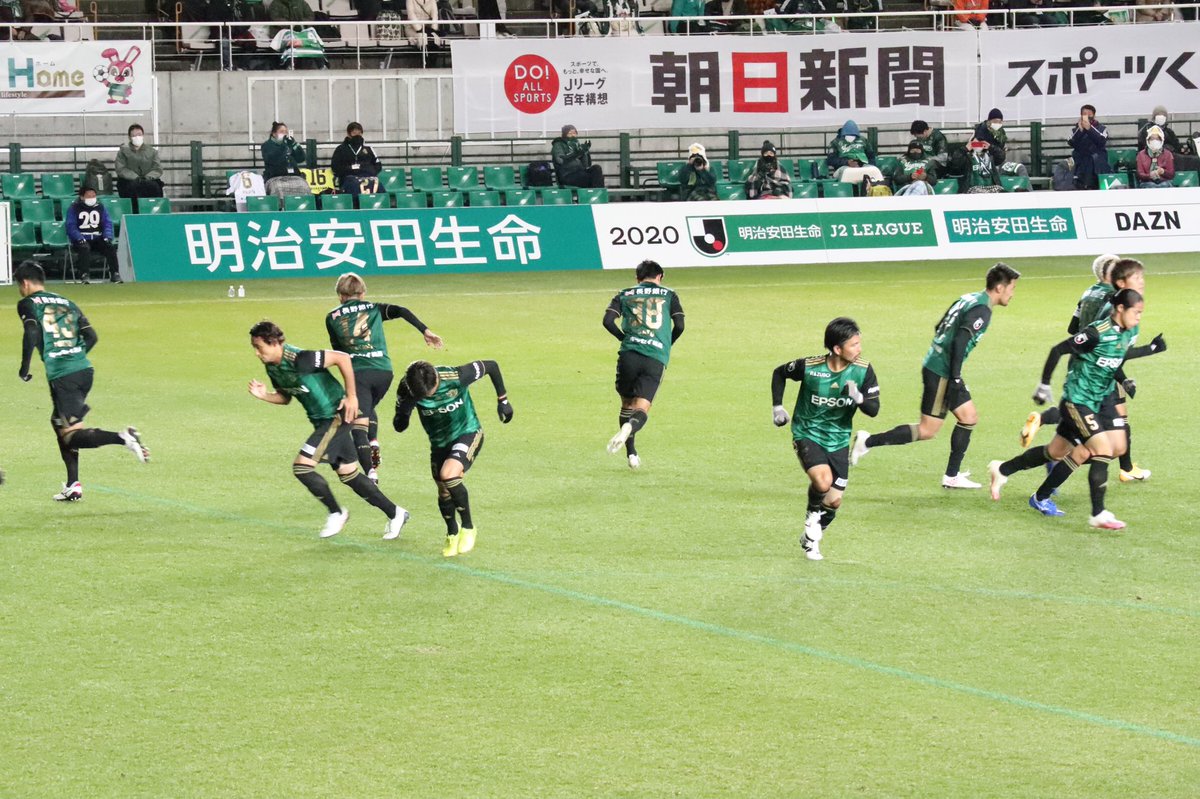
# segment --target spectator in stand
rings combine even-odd
[[[751,14],[746,0],[709,0],[705,7],[705,15],[718,18],[714,22],[714,26],[725,32],[746,32],[751,22],[746,18]]]
[[[345,140],[335,150],[331,159],[331,168],[338,191],[351,194],[374,193],[377,187],[377,177],[382,168],[379,160],[371,147],[365,144],[363,127],[358,122],[351,122],[347,127]]]
[[[269,9],[269,18],[274,21],[289,23],[310,23],[314,18],[313,8],[304,0],[273,0]]]
[[[704,0],[673,0],[669,16],[682,19],[674,19],[668,22],[668,29],[670,33],[707,33],[712,32],[703,18],[693,22],[685,18],[689,17],[702,18],[706,13]]]
[[[128,142],[120,146],[115,161],[118,195],[123,198],[133,199],[133,211],[137,211],[137,197],[163,197],[162,169],[158,151],[152,146],[145,143],[144,129],[139,124],[132,124],[128,129]]]
[[[405,8],[405,15],[411,24],[405,25],[405,35],[409,44],[423,51],[432,48],[439,49],[444,45],[439,33],[440,27],[437,23],[439,16],[436,0],[407,0]]]
[[[767,9],[765,23],[769,32],[840,32],[841,29],[832,18],[820,16],[830,13],[820,0],[779,0],[773,8]],[[780,20],[775,17],[785,17]]]
[[[898,159],[892,175],[892,180],[896,195],[931,195],[936,179],[937,163],[926,153],[922,139],[914,138],[909,144],[905,153]]]
[[[1164,133],[1158,126],[1151,126],[1146,137],[1146,146],[1136,155],[1137,188],[1155,188],[1172,187],[1175,171],[1174,154],[1164,146]]]
[[[966,187],[966,193],[993,193],[1002,191],[1002,187],[998,183],[998,172],[994,158],[991,153],[992,144],[973,138],[966,147],[967,170],[964,180]]]
[[[985,150],[992,163],[992,170],[997,177],[1001,174],[1028,176],[1028,171],[1024,164],[1008,156],[1008,139],[1007,132],[1004,128],[1004,120],[1002,112],[997,108],[989,110],[988,119],[976,125],[972,141],[987,143],[985,148],[978,148]]]
[[[1151,127],[1156,126],[1161,129],[1164,139],[1164,148],[1172,153],[1174,164],[1176,171],[1200,171],[1200,159],[1193,153],[1193,141],[1185,137],[1181,139],[1168,123],[1168,110],[1162,105],[1154,107],[1150,121],[1139,130],[1138,137],[1138,150],[1146,149],[1147,134]]]
[[[292,196],[304,196],[311,193],[311,189],[299,170],[306,161],[305,149],[291,136],[286,124],[277,121],[272,124],[271,135],[261,148],[264,166],[263,177],[267,194],[279,197]]]
[[[772,142],[765,140],[762,145],[759,158],[753,171],[746,182],[747,199],[787,199],[792,197],[790,179],[786,172],[779,164],[776,157],[776,149]]]
[[[99,202],[95,189],[87,186],[80,189],[79,196],[64,212],[64,223],[67,236],[71,243],[74,258],[79,267],[82,283],[90,282],[90,269],[93,253],[104,256],[110,280],[115,283],[123,282],[119,274],[112,222],[103,204]]]
[[[1066,12],[1052,7],[1047,7],[1046,0],[1009,0],[1009,8],[1013,15],[1015,27],[1020,28],[1054,27],[1068,25],[1068,16]]]
[[[1110,170],[1107,152],[1107,133],[1104,125],[1095,120],[1096,108],[1089,104],[1084,104],[1080,110],[1080,120],[1074,127],[1067,144],[1072,147],[1072,157],[1075,163],[1074,180],[1077,189],[1098,189],[1099,174],[1107,174]]]
[[[925,120],[915,120],[910,127],[910,133],[915,141],[919,143],[923,151],[924,157],[929,161],[936,164],[939,168],[943,169],[947,166],[949,157],[948,144],[945,135],[939,130],[934,130]]]
[[[573,125],[563,125],[560,136],[552,141],[551,158],[559,184],[563,187],[604,188],[603,169],[598,165],[593,165],[590,153],[591,141],[579,142],[577,128]]]
[[[711,171],[704,145],[694,142],[689,148],[689,158],[680,171],[681,198],[685,201],[710,201],[719,199],[716,189],[716,177]]]
[[[1135,17],[1137,23],[1182,21],[1182,15],[1173,8],[1142,8],[1145,6],[1161,4],[1165,0],[1136,0],[1137,9]]]
[[[830,143],[825,161],[828,172],[836,175],[837,170],[848,165],[851,156],[861,164],[875,164],[875,153],[867,140],[863,137],[857,124],[852,120],[847,120],[839,129],[836,136]]]
[[[987,12],[989,8],[989,0],[953,0],[953,6],[956,13],[955,18],[958,29],[970,30],[977,29],[984,30],[988,29],[987,20]]]

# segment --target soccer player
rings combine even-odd
[[[1050,461],[1059,461],[1029,500],[1030,506],[1046,516],[1063,516],[1050,495],[1080,467],[1090,461],[1089,480],[1092,508],[1089,524],[1095,528],[1115,530],[1127,526],[1104,507],[1108,465],[1114,455],[1113,423],[1105,404],[1113,389],[1114,380],[1134,341],[1144,307],[1144,297],[1137,291],[1128,287],[1112,295],[1110,317],[1093,322],[1055,348],[1066,348],[1072,354],[1060,409],[1061,419],[1054,438],[1047,446],[1028,449],[1020,455],[1005,462],[993,461],[989,464],[992,499],[998,500],[1003,486],[1014,472],[1038,467]]]
[[[621,342],[617,363],[615,386],[621,400],[618,431],[606,447],[610,454],[616,454],[624,444],[629,468],[637,470],[641,462],[635,446],[635,434],[646,425],[650,408],[669,360],[671,348],[684,331],[685,319],[683,310],[675,291],[662,286],[663,270],[659,263],[647,259],[636,267],[637,286],[620,291],[605,310],[603,326]]]
[[[982,486],[969,479],[969,473],[960,470],[977,418],[977,411],[962,377],[962,365],[990,325],[993,306],[1008,306],[1021,273],[1003,263],[998,263],[987,271],[984,291],[964,295],[949,307],[935,328],[935,337],[924,359],[922,371],[923,390],[920,423],[899,426],[883,433],[872,435],[865,431],[857,433],[849,462],[854,466],[871,449],[878,446],[907,444],[936,437],[948,410],[956,418],[956,425],[951,435],[950,452],[942,486],[949,489],[974,489]]]
[[[362,277],[354,273],[345,273],[338,278],[335,288],[341,303],[326,315],[326,325],[332,349],[348,353],[352,359],[356,391],[360,403],[359,417],[353,421],[352,434],[361,468],[373,482],[377,483],[380,458],[376,405],[386,397],[393,378],[392,368],[383,331],[383,322],[399,318],[404,319],[421,333],[427,345],[440,349],[443,345],[442,339],[426,326],[407,307],[365,301],[366,286]]]
[[[55,501],[80,501],[84,494],[79,478],[79,450],[119,444],[129,449],[141,463],[149,462],[149,450],[142,444],[138,431],[132,425],[118,432],[83,427],[83,420],[90,409],[86,402],[93,383],[94,371],[88,355],[99,338],[81,309],[68,299],[45,290],[45,275],[40,265],[26,260],[14,270],[13,278],[21,297],[16,309],[24,327],[19,378],[27,383],[33,378],[29,370],[33,350],[37,349],[43,362],[52,400],[51,423],[56,433],[60,455],[65,465],[67,478],[62,491],[52,496]]]
[[[809,560],[823,560],[819,547],[824,531],[833,521],[847,486],[849,471],[849,449],[853,418],[857,409],[874,418],[879,410],[879,388],[872,366],[861,358],[861,331],[852,319],[840,316],[828,324],[823,338],[828,354],[799,359],[783,364],[773,371],[771,384],[774,424],[781,427],[788,424],[789,417],[782,404],[786,379],[801,382],[792,418],[793,447],[810,481],[806,517],[801,544]]]
[[[301,447],[293,463],[293,475],[328,509],[329,515],[319,534],[322,539],[333,536],[344,530],[350,511],[341,507],[326,480],[315,472],[319,462],[328,462],[343,483],[370,504],[381,510],[388,519],[383,536],[384,541],[398,538],[409,516],[408,512],[388,499],[360,469],[349,425],[358,417],[358,405],[351,357],[345,353],[331,350],[303,350],[286,342],[283,331],[271,321],[265,320],[254,325],[249,332],[253,349],[266,369],[273,391],[257,380],[251,380],[247,387],[252,396],[274,405],[287,405],[296,397],[313,425],[313,432]],[[336,366],[342,377],[343,388],[327,369]]]
[[[412,410],[417,410],[423,427],[430,440],[431,452],[430,460],[432,476],[438,490],[438,507],[448,530],[442,555],[450,557],[468,553],[474,548],[477,532],[472,519],[467,488],[464,483],[464,475],[471,467],[483,444],[484,436],[468,387],[485,375],[490,377],[497,396],[497,411],[502,424],[512,421],[514,410],[509,402],[499,366],[495,361],[477,360],[458,367],[435,366],[419,359],[408,366],[397,390],[393,427],[398,433],[407,430]]]

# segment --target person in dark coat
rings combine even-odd
[[[553,165],[560,186],[567,187],[604,188],[604,179],[602,167],[592,164],[590,152],[591,141],[579,142],[576,126],[568,124],[563,126],[560,136],[553,141],[551,151]]]
[[[1074,127],[1068,143],[1072,148],[1075,165],[1074,172],[1074,181],[1077,189],[1097,189],[1099,182],[1098,175],[1110,173],[1107,151],[1107,132],[1104,125],[1095,120],[1096,108],[1089,104],[1084,104],[1080,111],[1080,120]]]
[[[381,170],[381,163],[370,146],[365,145],[362,125],[353,121],[347,128],[347,134],[344,142],[335,149],[331,161],[331,169],[337,189],[343,193],[358,194],[362,193],[362,180],[370,178],[376,178]]]

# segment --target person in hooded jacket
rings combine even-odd
[[[789,177],[784,169],[780,166],[776,157],[776,148],[771,141],[765,140],[762,145],[759,158],[753,171],[746,182],[746,194],[748,199],[788,199],[792,197],[792,190]]]
[[[1151,126],[1146,135],[1146,147],[1138,152],[1136,162],[1137,188],[1166,188],[1173,187],[1173,178],[1175,173],[1174,154],[1165,147],[1164,131],[1156,126]]]
[[[830,142],[828,153],[825,161],[828,173],[833,173],[840,168],[848,166],[851,158],[858,161],[860,166],[876,164],[876,153],[862,134],[857,124],[852,120],[848,120],[839,128],[837,136]]]
[[[348,125],[346,138],[334,151],[331,161],[331,168],[336,186],[342,193],[359,194],[363,192],[363,180],[376,178],[381,170],[381,164],[371,147],[364,143],[363,128],[359,123],[353,122]]]

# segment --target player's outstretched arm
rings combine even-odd
[[[324,362],[327,366],[335,366],[341,374],[346,397],[339,404],[339,408],[342,412],[343,420],[348,423],[353,422],[358,416],[358,401],[351,357],[347,354],[336,350],[326,350],[324,354]]]
[[[618,310],[610,305],[606,310],[602,321],[603,327],[619,341],[623,341],[624,334],[616,322],[620,315]]]
[[[1136,359],[1163,352],[1167,350],[1167,344],[1161,332],[1153,339],[1149,345],[1130,348],[1127,352],[1125,360]]]
[[[19,371],[19,378],[27,383],[32,377],[29,370],[33,353],[41,336],[40,328],[35,320],[26,317],[24,321],[24,333],[22,343],[22,353]]]
[[[785,383],[786,379],[802,380],[804,375],[804,363],[801,358],[787,363],[782,364],[772,372],[771,386],[772,404],[772,419],[774,424],[781,427],[787,424],[789,420],[788,415],[782,404],[785,390]]]
[[[683,335],[685,327],[685,315],[677,295],[672,296],[670,312],[672,324],[672,345]]]
[[[406,321],[421,333],[427,345],[439,349],[444,346],[443,340],[416,317],[412,311],[403,306],[381,303],[376,304],[385,321],[400,318]]]
[[[98,334],[90,324],[86,317],[81,316],[79,320],[80,337],[82,339],[85,352],[90,352],[98,342]]]
[[[249,381],[248,388],[249,393],[256,398],[271,404],[282,405],[288,404],[291,400],[291,396],[270,390],[260,381],[253,379]]]
[[[880,396],[878,382],[872,367],[868,366],[861,385],[855,387],[857,395],[855,400],[864,414],[870,417],[876,417],[880,409]]]
[[[393,422],[393,429],[400,434],[408,428],[411,414],[415,407],[415,402],[411,397],[406,383],[402,379],[398,385]]]
[[[1054,373],[1061,358],[1072,351],[1074,336],[1054,345],[1049,351],[1043,368],[1040,382],[1032,396],[1035,403],[1039,405],[1047,404],[1053,400],[1051,385]]]
[[[488,360],[478,360],[458,367],[460,381],[466,386],[480,379],[485,375],[490,378],[497,396],[497,407],[498,415],[502,423],[508,423],[513,418],[513,409],[507,398],[507,394],[500,367],[496,361]]]

